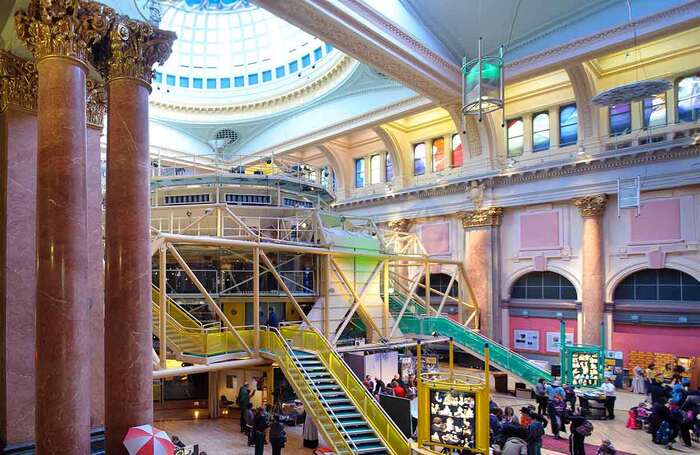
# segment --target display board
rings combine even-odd
[[[546,352],[560,352],[560,342],[561,336],[559,332],[546,332]],[[574,344],[574,333],[566,333],[566,345],[570,346]]]
[[[476,394],[469,392],[462,392],[447,390],[430,390],[430,439],[433,443],[467,448],[471,449],[475,447],[476,418]]]
[[[514,332],[514,348],[518,349],[525,350],[539,351],[539,331],[535,330],[523,330],[516,329]]]
[[[413,419],[411,411],[411,400],[403,398],[382,394],[379,394],[379,403],[386,413],[399,428],[407,438],[412,438],[414,430]]]
[[[408,382],[410,376],[415,376],[417,372],[416,367],[416,358],[412,356],[403,356],[399,358],[399,367],[401,379],[405,382]]]
[[[435,372],[439,370],[439,360],[437,356],[422,356],[422,372],[425,373]]]
[[[595,387],[600,385],[600,373],[602,360],[599,352],[591,351],[572,350],[570,354],[571,376],[570,382],[573,387]]]

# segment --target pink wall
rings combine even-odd
[[[544,248],[555,248],[560,246],[559,235],[559,211],[552,211],[550,212],[545,212],[520,215],[520,232],[521,248],[525,249]]]
[[[612,339],[612,350],[623,351],[626,366],[630,351],[669,353],[679,356],[700,356],[700,328],[686,327],[652,326],[621,324],[615,324]]]
[[[515,349],[513,350],[524,353],[535,353],[554,356],[558,356],[558,353],[551,352],[547,352],[547,332],[554,332],[559,333],[560,329],[560,322],[558,319],[538,318],[509,317],[510,333],[510,346],[515,347],[515,330],[534,330],[539,331],[539,351]],[[576,338],[576,320],[566,320],[566,333],[574,333],[574,341]]]
[[[632,242],[675,240],[681,239],[680,214],[680,199],[666,199],[643,202],[641,208],[639,217],[636,216],[636,211],[630,211],[630,237]],[[663,223],[658,221],[663,219]]]
[[[426,250],[429,254],[440,254],[449,253],[450,247],[449,224],[445,222],[443,223],[428,224],[421,226],[420,231],[421,240]]]

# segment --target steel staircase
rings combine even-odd
[[[404,334],[411,334],[425,336],[430,336],[434,333],[444,336],[452,337],[456,345],[463,350],[483,359],[484,351],[484,345],[488,343],[489,347],[490,361],[500,369],[509,373],[533,385],[541,378],[551,382],[553,378],[550,373],[532,363],[528,359],[491,339],[442,315],[427,315],[426,307],[415,299],[411,299],[399,323],[399,327]],[[406,297],[398,293],[394,293],[390,298],[390,310],[394,318],[398,317],[406,301]]]
[[[323,404],[332,413],[332,419],[337,423],[354,454],[388,454],[387,449],[344,391],[329,372],[318,357],[311,352],[294,350],[293,355],[295,363],[304,374],[307,380]]]

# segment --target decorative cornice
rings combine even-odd
[[[91,48],[105,37],[115,16],[115,11],[111,8],[96,2],[80,0],[31,0],[26,11],[18,11],[15,16],[17,35],[33,54],[38,62],[45,58],[53,56],[72,58],[85,65],[91,61]]]
[[[412,220],[403,218],[403,219],[394,220],[387,222],[388,228],[393,231],[404,232],[408,232],[412,224]]]
[[[581,197],[573,199],[573,204],[578,208],[582,217],[599,217],[604,214],[608,198],[607,194],[599,194]]]
[[[168,59],[172,51],[172,45],[177,37],[174,32],[157,29],[147,23],[131,19],[126,16],[118,16],[109,31],[109,39],[100,49],[101,59],[100,64],[109,82],[122,78],[128,78],[135,79],[149,87],[153,76],[152,68],[155,63],[162,64]]]
[[[31,112],[35,112],[37,107],[37,100],[38,78],[35,63],[24,60],[9,52],[0,50],[0,112],[4,111],[10,106]]]
[[[107,95],[104,85],[97,82],[91,79],[87,79],[86,84],[86,116],[88,125],[95,128],[102,129],[104,124],[104,118],[107,108]]]
[[[491,227],[500,226],[503,215],[503,208],[497,207],[486,208],[467,212],[462,216],[462,224],[464,228],[487,227]]]

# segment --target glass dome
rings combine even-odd
[[[295,89],[321,77],[343,56],[331,46],[245,0],[160,0],[161,18],[160,27],[177,33],[178,37],[173,46],[173,53],[165,65],[157,68],[154,77],[154,96],[173,102],[182,101],[196,104],[200,101],[218,103],[234,101],[238,104],[276,96]]]

